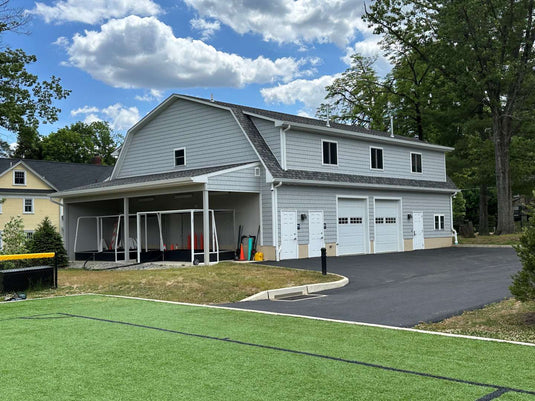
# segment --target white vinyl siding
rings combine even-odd
[[[273,122],[271,121],[260,119],[255,117],[251,117],[254,124],[264,139],[264,140],[280,164],[282,162],[281,147],[281,135],[279,127],[275,127]]]
[[[287,169],[327,172],[333,172],[332,166],[322,164],[322,158],[318,154],[321,150],[321,140],[332,140],[338,143],[338,156],[336,172],[343,174],[352,174],[361,175],[436,181],[446,182],[445,157],[444,152],[424,149],[414,149],[415,152],[422,154],[422,164],[426,167],[422,174],[412,174],[409,153],[413,149],[409,147],[382,143],[377,146],[371,144],[371,142],[351,138],[331,137],[291,129],[286,133]],[[370,146],[383,148],[383,170],[370,170]]]
[[[239,126],[230,111],[179,99],[173,102],[158,114],[158,116],[137,131],[127,140],[124,151],[124,156],[119,167],[117,178],[160,173],[183,169],[191,169],[237,163],[258,161],[258,157]],[[175,149],[180,148],[187,148],[187,166],[175,167],[175,160],[173,156],[164,157],[165,153],[169,155],[169,149]]]

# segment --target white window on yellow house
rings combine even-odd
[[[26,239],[29,240],[33,237],[34,231],[25,231]]]
[[[13,184],[16,185],[26,185],[26,172],[22,170],[14,170],[13,173]]]
[[[23,213],[26,214],[33,214],[34,212],[34,202],[33,198],[24,198],[23,201]]]

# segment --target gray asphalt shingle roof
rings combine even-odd
[[[0,158],[0,172],[2,173],[18,163],[19,161],[23,161],[26,165],[55,187],[58,191],[62,191],[81,186],[103,181],[109,177],[113,169],[113,166],[105,166],[74,163],[55,162],[51,161],[10,158]]]
[[[184,170],[147,175],[114,179],[103,182],[95,183],[75,188],[76,191],[86,190],[100,188],[105,188],[125,186],[139,184],[183,178],[195,177],[244,165],[251,164],[248,162],[246,163],[241,163],[229,165],[209,167],[194,169]]]

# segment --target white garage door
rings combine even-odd
[[[402,250],[400,245],[401,239],[400,229],[401,227],[399,206],[400,202],[396,200],[375,200],[375,236],[374,247],[375,253],[386,252],[393,252]]]
[[[367,220],[366,201],[360,199],[340,198],[338,201],[338,255],[366,253],[367,226],[366,222]]]

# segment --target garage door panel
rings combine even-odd
[[[340,198],[338,201],[338,255],[366,253],[366,240],[368,236],[366,226],[366,218],[367,214],[366,201],[359,199],[349,199]]]
[[[391,252],[400,251],[400,214],[400,205],[398,200],[375,200],[375,235],[374,248],[376,253],[385,252]]]

